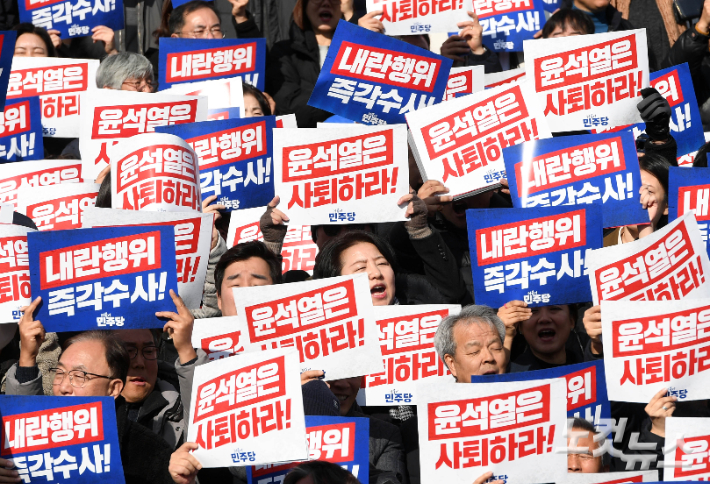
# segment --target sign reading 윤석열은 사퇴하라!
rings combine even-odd
[[[363,376],[357,402],[362,405],[404,405],[417,403],[417,382],[427,378],[440,377],[449,373],[447,368],[437,354],[434,345],[434,336],[441,321],[448,316],[456,314],[462,309],[459,305],[416,305],[412,306],[385,306],[373,308],[379,332],[379,339],[384,361],[384,371]]]
[[[485,0],[474,0],[473,7],[482,28],[482,42],[484,46],[493,51],[521,51],[523,47],[523,42],[529,39],[533,39],[534,35],[543,28],[545,21],[544,0],[515,0],[507,1]]]
[[[18,322],[22,315],[20,308],[29,304],[31,294],[28,256],[27,233],[36,231],[25,226],[13,225],[9,223],[0,223],[0,323]]]
[[[640,89],[649,86],[649,74],[646,29],[640,29],[583,36],[530,40],[523,42],[526,62],[526,77],[532,84],[552,132],[559,132],[583,130],[597,118],[602,126],[615,126],[633,124],[642,121],[636,105],[641,101]]]
[[[513,206],[520,208],[581,205],[595,203],[603,205],[603,227],[614,227],[648,222],[648,213],[638,204],[638,193],[641,186],[640,172],[634,139],[628,131],[618,133],[561,137],[532,141],[504,149],[503,154]]]
[[[33,24],[48,30],[57,30],[62,39],[87,36],[91,36],[93,27],[103,26],[118,31],[124,29],[124,9],[122,0],[19,0],[18,4],[20,21]]]
[[[710,246],[708,242],[708,231],[710,222],[710,168],[700,167],[695,167],[691,170],[677,167],[669,167],[669,179],[668,210],[669,220],[679,218],[688,213],[693,213],[696,219],[702,242],[709,254]]]
[[[407,120],[413,145],[413,152],[424,181],[431,180],[441,181],[455,198],[472,195],[497,186],[500,179],[506,177],[502,148],[539,138],[549,138],[551,135],[533,92],[526,83],[499,87],[448,101],[407,115]]]
[[[217,195],[216,203],[224,205],[228,211],[265,206],[274,198],[274,178],[272,160],[273,139],[272,134],[275,124],[275,116],[264,116],[242,119],[233,119],[160,127],[156,128],[156,132],[173,134],[183,139],[195,152],[199,165],[200,187],[203,199],[213,195]]]
[[[357,122],[370,125],[405,123],[405,114],[439,102],[443,97],[452,63],[450,59],[440,56],[397,39],[387,37],[341,20],[330,45],[327,56],[308,104]]]
[[[710,298],[710,286],[707,282],[710,264],[694,215],[689,212],[648,236],[631,243],[608,247],[593,251],[587,256],[587,265],[593,301],[596,306],[602,301],[624,300],[631,301],[667,301],[688,298]]]
[[[160,38],[159,61],[159,74],[158,81],[162,90],[177,84],[240,76],[242,81],[264,91],[264,80],[266,57],[266,40],[262,38],[244,39],[197,39],[171,38]]]
[[[68,482],[82,484],[92,484],[98,481],[108,484],[125,484],[117,428],[114,398],[110,397],[21,396],[1,395],[0,400],[0,416],[2,428],[2,438],[0,442],[0,458],[11,460],[23,483]]]
[[[392,126],[351,126],[347,130],[335,129],[277,129],[273,131],[274,189],[280,195],[291,222],[297,225],[392,222],[405,220],[404,215],[406,207],[397,205],[399,198],[407,194],[409,185],[406,131],[406,125]]]
[[[710,373],[710,298],[690,299],[678,301],[601,301],[602,332],[608,392],[610,400],[632,402],[649,402],[661,388],[667,388],[670,394],[687,401],[704,400],[710,398],[707,380]]]
[[[44,158],[43,130],[41,120],[40,102],[37,97],[18,99],[6,102],[4,110],[0,115],[0,160],[17,161],[39,160]]]
[[[485,88],[489,89],[503,85],[516,83],[522,83],[525,79],[525,71],[524,67],[517,67],[519,68],[511,69],[506,71],[494,73],[485,73],[484,76]]]
[[[417,408],[421,474],[422,482],[441,482],[461,484],[470,484],[471,480],[489,471],[493,472],[494,480],[506,476],[505,481],[536,483],[565,482],[567,454],[555,450],[567,447],[564,435],[566,427],[566,389],[563,379],[517,382],[481,383],[476,385],[460,384],[440,380],[420,382]]]
[[[193,327],[192,338],[193,347],[202,349],[207,354],[209,361],[217,360],[233,356],[244,351],[244,342],[242,336],[242,331],[233,329],[238,325],[238,318],[235,316],[224,316],[215,318],[195,319]]]
[[[305,441],[306,433],[297,351],[273,350],[244,354],[236,358],[226,358],[195,368],[187,441],[200,445],[193,453],[204,467],[218,467],[256,465],[308,459],[308,448]]]
[[[82,228],[85,210],[94,207],[96,199],[100,188],[100,184],[88,183],[73,183],[64,185],[54,185],[46,187],[25,187],[20,189],[17,201],[17,211],[31,218],[39,230],[66,230]]]
[[[469,66],[467,67],[457,67],[450,70],[447,86],[443,99],[444,101],[485,90],[484,79],[484,66]]]
[[[673,449],[665,455],[664,478],[669,481],[707,481],[710,477],[710,460],[707,453],[710,449],[710,418],[666,418],[665,427],[666,448]]]
[[[385,27],[385,34],[390,36],[411,35],[418,35],[442,32],[448,32],[452,25],[469,20],[467,11],[473,11],[472,0],[418,0],[413,2],[409,0],[366,0],[367,12],[379,11],[383,12],[377,17]]]
[[[501,307],[511,300],[525,301],[530,306],[577,303],[589,301],[591,296],[587,276],[588,257],[592,249],[602,248],[602,209],[598,204],[576,207],[534,208],[501,210],[491,209],[466,210],[475,298],[492,307]]]
[[[18,195],[20,187],[24,188],[35,187],[44,187],[67,183],[82,183],[82,162],[78,160],[38,160],[36,161],[26,161],[3,164],[0,173],[0,203],[12,204],[16,209]]]
[[[165,324],[154,315],[156,311],[175,311],[169,290],[177,291],[174,232],[171,227],[151,226],[147,227],[115,227],[28,233],[30,276],[33,299],[40,295],[43,300],[34,317],[42,321],[47,331],[76,331],[96,329],[137,328],[158,328]]]

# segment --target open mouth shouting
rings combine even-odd
[[[388,296],[387,289],[385,284],[379,283],[371,287],[370,290],[373,301],[378,300],[378,301],[382,300],[386,300]]]

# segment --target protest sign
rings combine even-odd
[[[568,205],[602,204],[603,227],[614,227],[648,222],[648,213],[638,204],[638,193],[641,186],[640,172],[634,139],[628,131],[619,133],[573,136],[568,136],[528,142],[504,149],[503,154],[513,206],[521,208]]]
[[[159,39],[159,68],[158,83],[163,90],[176,84],[239,76],[241,81],[251,84],[261,91],[264,91],[264,79],[266,56],[266,39],[261,38],[243,39],[192,39],[167,37]]]
[[[214,215],[188,212],[168,212],[117,210],[101,208],[86,211],[84,215],[84,227],[133,226],[168,226],[173,228],[174,235],[178,293],[188,309],[196,309],[200,307],[202,299],[204,285],[211,246],[213,219]]]
[[[340,20],[323,66],[308,104],[358,122],[371,125],[399,123],[405,122],[404,114],[439,102],[443,97],[452,60],[411,45],[398,39],[390,38],[344,21]]]
[[[12,224],[14,216],[14,206],[11,204],[0,204],[0,224]]]
[[[202,81],[177,84],[167,89],[161,89],[160,93],[167,95],[178,95],[201,96],[206,97],[209,110],[216,109],[240,109],[236,112],[244,112],[243,89],[241,77]]]
[[[170,227],[151,226],[147,227],[116,227],[29,233],[27,237],[32,298],[42,296],[42,302],[34,317],[42,322],[47,332],[109,329],[162,328],[166,322],[155,317],[155,311],[176,311],[169,293],[171,289],[177,293],[174,234]]]
[[[591,296],[587,277],[588,258],[591,250],[602,247],[602,211],[598,204],[576,207],[534,208],[500,210],[494,209],[466,210],[475,299],[494,307],[501,307],[511,300],[525,301],[530,306],[556,305],[590,301]]]
[[[710,389],[707,385],[707,379],[710,372],[710,298],[673,301],[601,301],[602,333],[608,393],[611,400],[648,403],[661,388],[668,388],[670,394],[689,401],[710,399]]]
[[[298,128],[297,122],[295,114],[288,114],[286,115],[276,116],[276,128]]]
[[[237,119],[241,118],[241,113],[242,109],[238,108],[232,108],[229,107],[225,108],[208,109],[208,113],[207,120],[216,120],[233,119]]]
[[[11,66],[13,62],[15,46],[17,34],[15,31],[0,31],[0,93],[6,93],[10,77]],[[0,111],[4,108],[6,100],[6,96],[0,95]]]
[[[526,62],[526,77],[533,85],[551,130],[557,132],[589,129],[587,125],[616,126],[637,123],[642,121],[636,106],[641,101],[640,90],[649,85],[649,74],[646,29],[641,29],[582,36],[528,40],[523,43]]]
[[[668,481],[710,481],[710,461],[709,457],[710,443],[710,418],[685,418],[671,417],[665,419],[665,425],[664,478]]]
[[[92,183],[73,183],[65,185],[56,185],[45,187],[33,187],[21,188],[17,200],[17,210],[32,219],[39,230],[65,230],[81,228],[85,211],[95,205],[100,185]]]
[[[124,17],[123,0],[96,0],[92,2],[84,0],[69,1],[57,0],[25,0],[18,2],[20,22],[29,23],[47,30],[57,30],[61,39],[68,39],[76,37],[91,36],[93,27],[104,26],[116,31],[124,29]]]
[[[524,41],[534,38],[535,34],[544,26],[545,18],[544,0],[517,0],[509,2],[492,0],[474,0],[474,9],[482,28],[482,44],[491,51],[514,52],[523,50]]]
[[[148,133],[141,135],[133,136],[130,143],[123,143],[114,151],[115,155],[111,162],[111,198],[112,208],[128,210],[145,210],[179,212],[201,212],[200,177],[196,155],[190,146],[179,137],[171,134]]]
[[[334,463],[353,474],[362,483],[369,483],[369,418],[348,417],[310,416],[305,417],[309,456],[309,460],[316,460]],[[280,483],[291,469],[301,462],[293,462],[284,464],[268,464],[260,466],[247,466],[247,484]]]
[[[18,322],[22,315],[20,308],[27,305],[31,302],[30,279],[28,258],[27,233],[36,231],[34,229],[9,223],[2,223],[0,227],[0,323]]]
[[[565,478],[565,484],[621,484],[641,482],[649,482],[657,481],[658,477],[658,470],[654,469],[655,470],[639,471],[611,472],[588,473],[576,472],[570,472]]]
[[[94,484],[98,480],[106,484],[125,484],[117,428],[114,398],[110,397],[20,396],[2,395],[0,399],[0,417],[3,430],[0,451],[0,458],[12,460],[22,482],[31,483],[54,481],[82,484]]]
[[[43,159],[44,155],[43,133],[41,119],[40,103],[38,97],[33,98],[17,99],[6,102],[4,111],[0,113],[0,160],[13,161],[23,161]]]
[[[379,344],[368,279],[364,274],[353,275],[273,286],[247,287],[232,287],[239,324],[233,329],[241,331],[246,352],[252,352],[278,348],[296,348],[299,354],[301,371],[316,370],[326,371],[329,379],[333,380],[365,375],[383,370],[382,355]]]
[[[484,78],[485,88],[489,89],[503,85],[517,83],[521,83],[525,81],[525,71],[524,67],[517,67],[519,68],[511,69],[506,71],[494,73],[485,73]]]
[[[471,383],[486,383],[520,381],[530,381],[556,378],[560,379],[564,378],[567,395],[567,417],[584,419],[596,426],[600,425],[602,419],[611,419],[610,403],[607,393],[604,363],[601,359],[596,361],[564,366],[542,370],[509,373],[497,375],[471,376]]]
[[[223,316],[214,318],[196,319],[194,322],[192,336],[192,344],[194,348],[200,348],[208,355],[209,361],[217,360],[235,355],[244,351],[244,340],[242,337],[242,332],[234,329],[238,324],[238,318],[235,316]]]
[[[710,246],[708,242],[708,229],[710,218],[709,208],[710,202],[710,168],[700,167],[695,167],[691,170],[677,167],[670,167],[669,172],[668,212],[669,220],[676,219],[690,212],[694,213],[702,242],[709,254]]]
[[[282,273],[292,270],[301,270],[312,274],[319,247],[313,241],[310,225],[298,226],[289,223],[287,232],[284,239],[281,253],[282,259]],[[263,236],[260,230],[259,220],[267,208],[264,207],[233,211],[231,215],[227,239],[227,244],[230,248],[240,243],[258,240],[263,242]]]
[[[379,332],[379,339],[384,361],[384,371],[363,376],[357,399],[360,405],[390,405],[417,404],[417,381],[451,374],[437,354],[434,345],[434,336],[441,321],[448,316],[456,314],[462,309],[459,305],[417,305],[415,306],[390,306],[373,308]]]
[[[83,181],[82,171],[82,162],[78,160],[39,160],[37,161],[26,161],[3,164],[0,173],[0,202],[12,204],[16,208],[19,190],[31,187],[47,187],[53,185],[72,183],[79,183]]]
[[[225,358],[195,368],[187,441],[197,443],[200,447],[192,453],[204,467],[222,467],[247,464],[256,465],[287,461],[307,460],[309,450],[305,444],[305,427],[298,359],[298,353],[294,351],[275,350],[241,355],[237,358]]]
[[[27,97],[39,97],[40,103],[43,134],[47,137],[75,138],[80,136],[80,114],[88,112],[81,110],[82,93],[98,91],[95,78],[99,64],[99,60],[67,59],[48,57],[15,57],[12,62],[12,70],[9,75],[7,94],[7,101]],[[106,98],[105,92],[99,95]]]
[[[125,91],[111,91],[110,97],[104,92],[90,92],[83,97],[84,109],[81,124],[80,148],[84,169],[84,176],[93,179],[116,158],[116,151],[130,149],[124,144],[119,145],[119,141],[140,134],[153,132],[156,126],[206,121],[207,111],[206,99],[202,97],[164,95],[160,93],[148,93]]]
[[[447,86],[443,99],[444,101],[485,90],[484,83],[484,66],[470,66],[468,67],[457,67],[450,70]]]
[[[270,115],[250,118],[210,121],[173,126],[157,127],[156,132],[175,135],[183,139],[195,152],[199,166],[200,188],[203,200],[213,195],[217,195],[216,203],[224,205],[227,211],[266,206],[274,197],[274,181],[272,165],[272,133],[275,126],[275,118]]]
[[[274,149],[274,192],[281,196],[284,209],[294,225],[308,225],[350,223],[371,223],[403,221],[406,207],[397,205],[398,199],[409,193],[407,140],[406,125],[376,127],[352,126],[346,130],[336,129],[278,129],[273,131]]]
[[[505,178],[505,166],[502,155],[502,148],[539,138],[549,138],[551,135],[533,92],[528,84],[516,84],[487,90],[443,103],[407,115],[407,120],[416,149],[415,156],[423,180],[438,180],[445,184],[455,199],[473,195],[497,187],[499,178]]]
[[[421,477],[422,482],[440,482],[465,484],[491,470],[494,480],[505,476],[507,482],[536,483],[565,482],[567,454],[554,450],[566,447],[564,435],[566,424],[565,400],[566,388],[562,379],[521,382],[459,384],[443,381],[426,381],[419,384],[417,406]]]
[[[710,264],[694,215],[689,212],[662,228],[643,238],[633,242],[592,251],[587,257],[587,266],[593,300],[596,306],[601,301],[625,300],[630,301],[668,301],[689,298],[710,298],[710,285],[706,283]]]
[[[452,26],[460,22],[470,21],[466,11],[473,11],[472,0],[450,0],[446,1],[432,0],[419,0],[415,2],[408,0],[366,0],[367,12],[379,11],[383,12],[378,17],[384,26],[386,35],[392,36],[428,34],[432,33],[447,32]]]

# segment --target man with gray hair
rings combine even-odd
[[[123,52],[108,57],[101,62],[96,75],[96,79],[97,87],[104,89],[109,89],[144,92],[150,93],[154,92],[155,86],[153,70],[152,66],[149,60],[142,55],[131,52]]]
[[[498,316],[495,310],[487,306],[477,305],[464,307],[459,314],[446,317],[440,324],[435,335],[435,346],[437,353],[454,377],[457,382],[470,383],[470,376],[475,375],[500,374],[505,373],[506,369],[507,359],[503,344],[505,333],[505,326]]]

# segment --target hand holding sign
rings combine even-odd
[[[587,334],[591,340],[591,349],[593,354],[599,354],[603,353],[602,336],[601,309],[599,305],[596,305],[586,310],[584,314],[583,321],[584,327]]]
[[[471,52],[476,55],[481,55],[485,53],[485,49],[482,45],[482,38],[483,28],[480,24],[477,15],[473,12],[468,11],[467,14],[471,17],[472,21],[462,22],[457,23],[457,27],[462,29],[459,35],[466,43]]]
[[[453,196],[449,195],[438,195],[441,194],[448,193],[449,189],[442,183],[436,180],[429,180],[423,184],[416,195],[426,203],[428,210],[429,217],[433,217],[436,212],[440,212],[443,208],[443,204],[453,201]]]
[[[104,42],[104,48],[107,55],[113,55],[118,53],[118,52],[115,46],[115,34],[114,30],[106,26],[100,25],[92,28],[92,39],[93,43],[100,41]]]
[[[385,28],[384,26],[378,17],[382,14],[382,10],[377,10],[369,12],[358,20],[358,25],[369,30],[380,33],[385,33]]]
[[[645,411],[650,417],[652,424],[651,432],[661,437],[665,437],[665,419],[672,416],[676,408],[676,402],[678,398],[674,396],[665,396],[669,393],[667,388],[663,388],[662,390],[655,394],[649,403],[645,408]]]
[[[0,458],[0,482],[22,482],[18,472],[16,470],[12,470],[14,464],[12,460]]]
[[[195,484],[197,472],[202,469],[202,465],[190,452],[197,449],[200,446],[196,443],[190,442],[186,442],[177,450],[171,455],[169,467],[169,472],[175,483],[180,484]]]
[[[532,315],[532,310],[528,308],[527,303],[518,300],[514,300],[507,303],[499,309],[497,315],[504,323],[506,330],[506,340],[509,336],[514,337],[518,324],[529,319]]]
[[[21,348],[19,362],[19,366],[24,367],[32,367],[36,366],[36,361],[39,350],[45,338],[45,331],[43,325],[39,320],[35,321],[33,315],[39,305],[42,301],[42,297],[37,297],[31,304],[24,309],[24,313],[19,323],[19,329],[21,341]]]
[[[164,311],[155,313],[157,317],[171,319],[164,326],[163,331],[167,331],[171,335],[176,349],[178,353],[181,364],[185,364],[197,357],[191,341],[194,322],[194,318],[191,312],[187,308],[181,298],[172,290],[170,290],[170,295],[176,308],[177,312]]]
[[[494,472],[486,472],[473,482],[473,484],[487,484],[485,483],[492,484],[505,484],[505,481],[501,480],[490,481],[490,483],[488,483],[488,480],[494,476]]]

